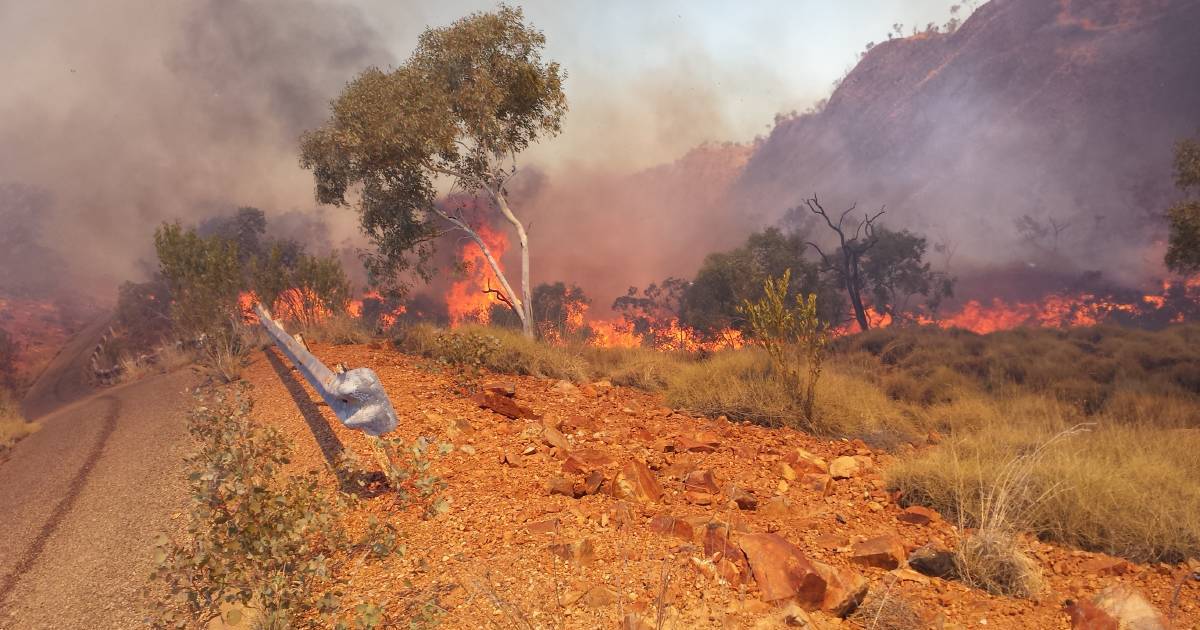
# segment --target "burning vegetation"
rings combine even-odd
[[[1195,482],[1200,367],[1195,320],[1200,297],[1200,205],[1186,200],[1171,208],[1166,267],[1176,274],[1147,292],[1111,284],[1098,273],[1042,272],[1040,261],[1062,261],[1057,240],[1068,224],[1021,218],[1016,222],[1038,252],[1003,293],[993,281],[1010,270],[951,267],[954,246],[907,227],[889,225],[885,209],[832,208],[813,195],[784,214],[781,220],[704,255],[697,268],[613,295],[587,295],[588,277],[533,283],[552,274],[534,264],[539,245],[520,186],[517,157],[533,143],[558,134],[566,108],[561,68],[540,56],[546,39],[515,9],[504,7],[425,32],[411,58],[390,71],[371,69],[359,74],[334,101],[328,121],[303,136],[300,162],[313,173],[319,202],[354,209],[371,248],[360,252],[367,272],[359,287],[339,256],[272,233],[262,211],[250,207],[191,226],[164,222],[154,234],[159,273],[150,281],[121,287],[117,311],[125,353],[176,341],[191,344],[215,377],[232,382],[256,347],[253,306],[261,303],[313,343],[384,345],[448,366],[456,394],[477,394],[488,371],[566,380],[561,389],[619,385],[647,390],[686,413],[793,429],[902,454],[886,478],[890,500],[930,506],[961,523],[955,568],[981,589],[1024,597],[1036,594],[1037,575],[1002,575],[978,550],[1017,550],[1006,566],[1024,565],[1021,533],[1144,562],[1179,562],[1200,553],[1200,499]],[[1185,140],[1176,151],[1177,182],[1185,195],[1200,184],[1197,143]],[[998,516],[989,502],[999,492],[1019,507]],[[1129,508],[1165,484],[1139,515]]]

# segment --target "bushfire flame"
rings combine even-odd
[[[461,245],[458,258],[466,276],[452,285],[446,296],[447,311],[452,325],[458,325],[470,321],[486,324],[490,322],[491,309],[494,305],[503,303],[494,291],[499,291],[501,286],[480,247],[471,241],[464,241]],[[475,229],[503,271],[502,258],[508,247],[508,235],[485,224]]]

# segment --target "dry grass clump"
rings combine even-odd
[[[303,335],[311,341],[336,345],[364,344],[369,342],[374,337],[362,318],[353,317],[345,313],[341,313],[325,318],[319,322],[303,327]]]
[[[995,516],[988,511],[989,499],[1018,457],[1026,468],[1021,476],[1020,497],[1010,501],[1023,506],[1006,515],[1012,531],[1028,531],[1044,538],[1139,561],[1177,561],[1200,554],[1200,487],[1194,475],[1200,468],[1200,430],[1163,428],[1102,418],[1092,430],[1055,443],[1049,450],[1040,447],[1083,417],[1065,404],[1033,396],[1000,402],[990,413],[982,405],[974,409],[980,415],[954,433],[946,442],[914,459],[896,462],[888,472],[890,485],[901,490],[910,501],[930,506],[968,526],[986,530]],[[981,541],[979,554],[991,548]]]
[[[680,364],[673,376],[669,377],[666,395],[669,404],[705,415],[725,415],[733,419],[748,420],[770,426],[792,426],[818,435],[861,438],[879,448],[891,448],[920,434],[922,420],[903,405],[890,399],[874,384],[854,374],[841,371],[836,365],[827,367],[817,385],[813,420],[805,421],[802,411],[800,393],[795,391],[773,372],[764,352],[756,348],[716,353],[707,359]]]
[[[472,325],[459,327],[451,330],[442,330],[426,324],[417,324],[400,330],[394,341],[395,346],[403,351],[435,359],[451,365],[481,367],[495,372],[527,375],[580,382],[588,380],[591,372],[580,348],[553,346],[525,338],[520,332],[504,328]]]
[[[13,395],[6,389],[0,387],[0,456],[21,439],[35,432],[40,428],[39,424],[27,421],[19,411],[19,406]]]
[[[924,621],[909,598],[898,592],[894,592],[890,587],[881,594],[871,594],[863,602],[849,617],[850,622],[865,630],[914,630],[925,627]]]
[[[168,343],[160,348],[156,356],[156,365],[164,372],[171,372],[195,362],[195,356],[193,352],[181,344],[172,343]]]

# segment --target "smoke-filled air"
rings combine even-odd
[[[0,630],[22,628],[678,628],[1036,628],[1175,630],[1200,624],[1200,0],[105,0],[0,0],[0,562]]]

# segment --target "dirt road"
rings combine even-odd
[[[32,389],[24,408],[44,425],[41,430],[17,445],[8,461],[0,465],[0,629],[143,628],[147,605],[138,594],[152,568],[151,553],[155,533],[176,528],[187,497],[181,469],[186,445],[186,418],[193,375],[187,370],[97,392],[89,391],[81,370],[103,325],[93,325],[69,342]]]

